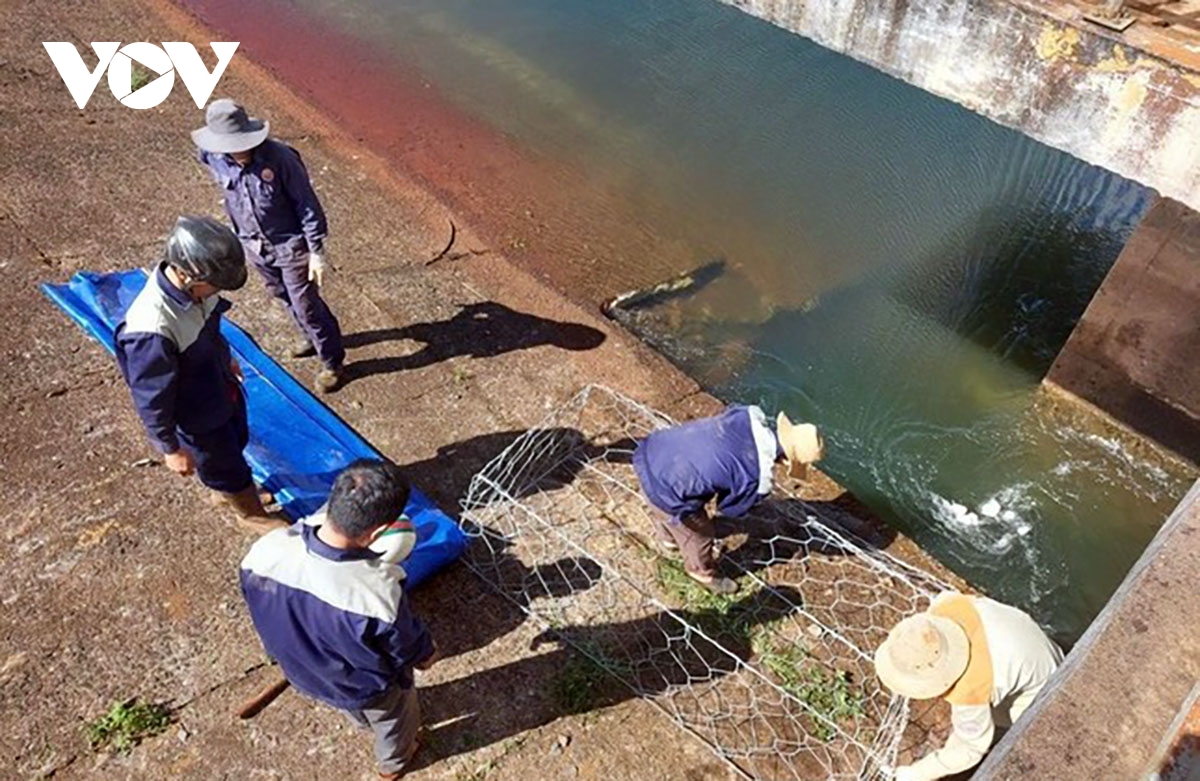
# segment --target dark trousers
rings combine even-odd
[[[715,524],[705,510],[676,518],[652,506],[651,511],[656,535],[661,541],[674,544],[681,551],[686,571],[704,577],[715,577],[718,573],[714,554]]]
[[[177,429],[177,435],[181,444],[192,453],[195,463],[196,472],[202,484],[213,490],[230,494],[237,493],[253,485],[251,470],[243,454],[249,438],[246,403],[239,388],[236,392],[237,401],[230,419],[216,429],[198,433]]]
[[[293,253],[287,249],[276,251],[268,245],[264,245],[261,253],[248,252],[246,256],[262,277],[269,292],[284,303],[300,331],[314,347],[322,363],[329,368],[340,368],[346,358],[340,325],[321,296],[319,286],[308,280],[308,253]]]

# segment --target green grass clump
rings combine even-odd
[[[772,625],[766,625],[752,638],[752,648],[760,665],[774,676],[782,688],[824,719],[809,715],[813,734],[822,741],[829,741],[837,734],[829,722],[838,723],[842,720],[863,714],[864,694],[851,681],[844,670],[831,670],[819,665],[800,645],[774,638]]]
[[[731,595],[715,594],[688,576],[681,562],[673,559],[660,557],[656,563],[656,581],[661,590],[674,602],[687,610],[725,615],[748,595],[742,591]]]
[[[132,64],[130,82],[131,90],[135,92],[147,84],[157,76],[152,72],[136,64]]]
[[[113,705],[106,714],[85,725],[85,731],[90,747],[97,751],[107,746],[117,753],[126,754],[143,739],[162,733],[171,723],[170,711],[162,705],[146,703],[134,698]]]

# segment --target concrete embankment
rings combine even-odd
[[[1064,151],[1152,187],[1195,208],[1200,208],[1200,147],[1194,142],[1200,130],[1200,59],[1197,55],[1197,33],[1191,24],[1166,31],[1146,17],[1122,34],[1113,32],[1083,20],[1085,7],[1061,0],[941,0],[929,3],[910,3],[904,0],[809,3],[799,0],[723,0],[740,9],[869,64]]]
[[[1197,313],[1200,309],[1200,214],[1168,198],[1158,201],[1135,231],[1048,373],[1046,384],[1098,408],[1125,425],[1165,445],[1196,465],[1200,465],[1200,330],[1197,326]]]
[[[268,679],[261,651],[236,591],[236,565],[247,545],[194,481],[184,481],[143,460],[150,454],[112,361],[42,297],[36,286],[82,269],[105,270],[147,265],[157,259],[162,238],[178,213],[218,213],[218,192],[192,160],[188,133],[202,118],[183,88],[154,110],[133,112],[99,89],[86,109],[78,111],[41,46],[41,41],[212,40],[190,17],[161,1],[112,0],[103,4],[20,2],[6,5],[0,55],[0,237],[3,379],[0,461],[4,476],[4,581],[0,627],[0,765],[15,774],[154,778],[359,777],[370,762],[367,740],[336,713],[288,694],[252,723],[237,724],[232,708]],[[452,511],[474,471],[587,382],[603,383],[680,418],[712,410],[716,402],[659,357],[591,310],[566,300],[504,257],[494,235],[474,230],[427,191],[279,84],[242,51],[222,80],[217,94],[237,96],[271,120],[275,133],[301,150],[329,213],[336,275],[327,294],[349,335],[355,379],[328,403],[379,449],[407,467],[415,482]],[[413,778],[727,778],[728,769],[644,703],[633,699],[590,713],[565,717],[549,688],[560,671],[539,665],[523,615],[460,567],[420,590],[415,603],[450,656],[425,682],[464,681],[461,698],[426,704],[430,720],[463,722],[456,739],[428,746],[427,763]],[[131,695],[171,704],[178,717],[169,732],[121,758],[92,755],[81,734],[82,723]],[[255,281],[235,296],[234,318],[275,352],[293,336],[287,319]],[[518,659],[529,662],[499,691],[470,691],[470,674]],[[459,221],[456,258],[425,264],[445,245],[449,218]],[[514,735],[504,715],[516,708],[539,726]],[[575,346],[541,337],[564,330],[588,335]],[[469,304],[485,304],[483,320],[457,317]],[[840,493],[831,482],[812,488],[823,499]],[[287,367],[306,380],[314,367],[290,361]],[[895,549],[921,557],[901,540]]]

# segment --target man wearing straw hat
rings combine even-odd
[[[632,461],[642,489],[650,504],[658,543],[669,551],[681,551],[687,575],[717,594],[732,594],[738,590],[736,582],[719,574],[714,549],[715,528],[705,506],[715,498],[719,514],[734,519],[744,516],[758,500],[770,494],[773,488],[773,465],[786,460],[792,477],[804,478],[808,465],[823,457],[823,441],[813,424],[794,425],[783,412],[777,417],[777,432],[772,432],[761,409],[756,406],[731,406],[721,415],[693,421],[655,432],[639,443]]]
[[[289,353],[295,358],[317,355],[323,365],[316,378],[316,387],[323,392],[334,391],[345,379],[343,365],[345,354],[340,326],[319,292],[329,266],[324,247],[327,231],[326,218],[299,154],[292,147],[268,137],[270,123],[248,116],[244,108],[228,99],[218,99],[207,106],[206,126],[191,132],[199,151],[198,157],[222,189],[226,212],[247,252],[248,259],[262,277],[269,291],[285,304],[302,336]]]
[[[926,612],[899,621],[875,653],[875,669],[881,681],[893,693],[913,699],[942,698],[951,704],[952,731],[945,745],[915,763],[897,768],[893,777],[899,781],[931,781],[976,767],[989,749],[998,729],[1010,727],[1026,710],[1063,660],[1063,653],[1027,613],[986,598],[949,592],[939,595]]]

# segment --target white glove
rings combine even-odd
[[[308,259],[308,280],[315,283],[318,287],[323,286],[324,275],[329,267],[325,257],[320,253],[310,251]]]
[[[912,765],[905,765],[894,768],[893,781],[919,781],[920,777],[914,769]]]

